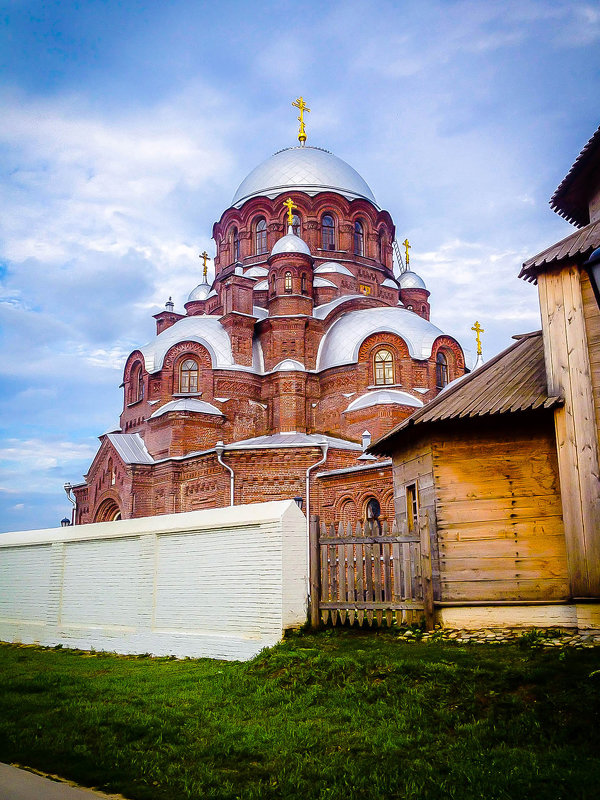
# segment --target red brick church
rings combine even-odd
[[[461,345],[430,322],[429,292],[421,278],[402,264],[399,275],[393,271],[395,228],[390,214],[379,207],[368,185],[354,169],[329,151],[306,145],[302,120],[298,146],[280,150],[253,169],[240,185],[212,231],[216,246],[213,284],[208,284],[206,265],[202,282],[191,291],[180,313],[170,300],[156,317],[156,336],[127,357],[123,376],[124,402],[118,430],[104,435],[84,482],[74,487],[76,524],[287,498],[302,498],[304,511],[320,513],[325,519],[354,521],[366,515],[393,515],[392,462],[365,455],[363,448],[437,395],[443,386],[466,371]]]

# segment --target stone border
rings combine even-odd
[[[437,625],[433,631],[423,631],[419,629],[409,629],[399,634],[398,638],[404,642],[419,641],[451,641],[459,643],[508,644],[525,644],[532,647],[553,648],[587,648],[600,647],[600,632],[588,633],[578,633],[563,631],[555,629],[519,628],[485,628],[472,630],[445,628]]]

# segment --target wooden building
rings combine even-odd
[[[520,276],[538,284],[543,331],[518,337],[516,343],[488,363],[448,387],[439,396],[373,444],[371,453],[393,457],[396,514],[411,522],[422,508],[428,508],[434,520],[434,595],[440,620],[446,625],[556,625],[600,629],[600,474],[598,466],[600,407],[600,313],[584,263],[600,244],[600,128],[588,143],[551,199],[552,208],[577,226],[578,231],[524,263]]]

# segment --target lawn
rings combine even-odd
[[[597,798],[600,785],[600,649],[543,650],[525,645],[472,645],[443,642],[402,642],[394,634],[343,630],[296,636],[247,663],[122,656],[10,645],[0,645],[0,761],[30,766],[137,800],[195,798],[338,798],[342,800],[406,798],[567,799]]]

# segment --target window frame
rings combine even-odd
[[[442,389],[450,383],[449,361],[446,354],[443,350],[439,350],[436,354],[436,389]]]
[[[193,356],[186,356],[180,362],[178,370],[178,394],[199,394],[199,375],[200,371],[198,362]],[[195,369],[185,369],[187,364],[194,364]],[[186,375],[187,388],[185,388],[186,384],[184,381],[184,372]],[[191,377],[194,372],[195,374],[195,381],[193,381]],[[195,384],[195,388],[191,387]]]
[[[264,255],[268,253],[267,238],[267,224],[265,216],[260,216],[254,222],[254,243],[255,255]],[[258,227],[263,225],[264,222],[264,227]]]
[[[358,219],[354,221],[353,240],[353,250],[355,255],[363,256],[363,258],[365,254],[364,247],[364,226],[361,220]],[[357,227],[360,228],[360,231],[357,230]]]
[[[328,212],[322,215],[321,220],[321,249],[328,251],[336,251],[336,222],[335,217],[332,213]],[[325,225],[325,219],[331,219],[331,225]]]
[[[406,484],[405,488],[406,506],[406,511],[407,527],[409,532],[414,531],[418,526],[419,504],[419,499],[418,486],[416,481],[412,482],[414,483]]]
[[[291,271],[286,271],[284,275],[284,291],[287,293],[292,293],[293,289],[293,277]]]
[[[231,235],[232,241],[232,264],[240,260],[240,245],[239,232],[237,227],[233,226]]]
[[[373,354],[373,383],[377,386],[389,386],[395,384],[395,355],[393,350],[388,346],[381,346],[376,349]],[[379,358],[382,353],[388,354],[389,358]]]

